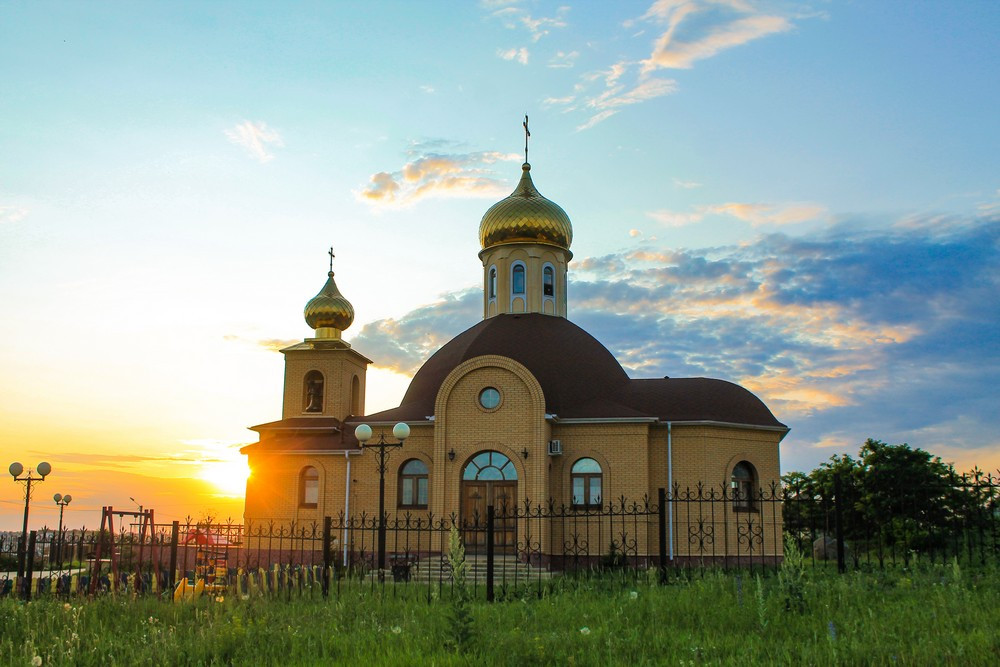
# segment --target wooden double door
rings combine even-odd
[[[495,512],[494,529],[494,547],[496,553],[513,553],[516,545],[516,521],[514,517],[517,503],[517,480],[462,480],[461,525],[464,543],[467,553],[485,553],[487,546],[487,507],[492,504]]]

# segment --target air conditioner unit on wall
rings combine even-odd
[[[552,456],[562,455],[562,449],[561,440],[551,440],[548,444],[548,454]]]

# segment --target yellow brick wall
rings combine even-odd
[[[286,352],[285,374],[282,417],[286,418],[302,416],[330,416],[341,419],[351,414],[352,384],[353,378],[357,375],[360,385],[360,404],[358,414],[364,414],[364,401],[366,386],[366,361],[362,356],[350,349],[318,349],[314,350],[291,350]],[[305,386],[304,379],[310,370],[318,370],[324,375],[324,409],[322,413],[304,413]]]

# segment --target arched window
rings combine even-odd
[[[543,270],[543,297],[554,297],[554,270],[552,266],[546,265]]]
[[[360,382],[358,376],[354,375],[352,380],[351,391],[351,415],[354,416],[360,415],[361,411],[360,402]]]
[[[588,508],[593,507],[602,507],[602,487],[603,477],[602,470],[598,462],[591,458],[581,458],[574,463],[571,469],[572,503],[574,507]]]
[[[316,468],[307,465],[300,473],[299,478],[299,506],[303,508],[316,508],[318,504],[319,492],[319,474]]]
[[[324,401],[324,379],[322,373],[317,370],[311,370],[304,376],[303,407],[303,412],[322,412]]]
[[[757,475],[754,466],[746,461],[741,461],[734,466],[731,478],[732,498],[734,511],[756,511],[757,481]]]
[[[410,459],[401,466],[399,476],[399,486],[398,505],[402,508],[427,509],[428,504],[428,468],[424,462],[418,459]]]
[[[485,451],[479,453],[472,458],[466,466],[461,479],[468,480],[496,481],[505,480],[517,480],[517,472],[513,463],[507,456],[495,451]]]
[[[525,292],[525,268],[523,264],[518,263],[513,266],[512,271],[512,294],[517,295],[523,295]]]
[[[489,269],[488,284],[488,298],[491,300],[495,299],[497,295],[497,268],[494,266]]]

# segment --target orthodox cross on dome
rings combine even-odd
[[[332,268],[333,260],[335,257],[335,255],[333,251],[333,247],[331,246],[328,252],[328,254],[330,258],[330,266],[329,270],[331,274],[332,272]]]
[[[530,136],[530,132],[528,128],[528,116],[526,113],[524,121],[522,124],[524,129],[525,135],[525,163],[529,162],[528,161],[528,140]]]

